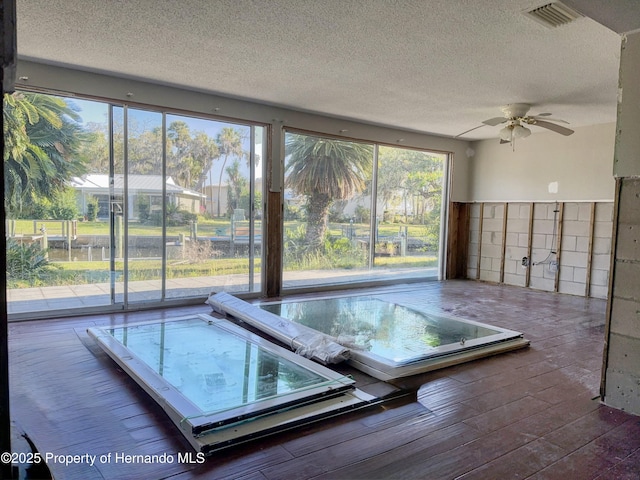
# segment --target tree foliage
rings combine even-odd
[[[177,120],[168,125],[166,138],[167,174],[179,185],[187,189],[201,190],[206,174],[220,154],[215,140],[202,131],[192,131],[186,121]],[[128,119],[128,143],[127,147],[128,161],[128,174],[157,175],[162,172],[162,126],[143,125],[133,116]],[[91,142],[85,146],[85,156],[90,159],[90,173],[109,174],[108,132],[104,124],[88,124]],[[120,162],[124,155],[124,131],[120,117],[114,119],[114,154],[117,174],[122,168]]]
[[[167,173],[180,185],[190,189],[201,189],[204,181],[204,176],[210,169],[214,160],[220,157],[220,150],[215,141],[204,132],[191,132],[188,124],[183,121],[173,121],[169,126],[167,133],[168,144],[167,167]]]
[[[432,154],[428,152],[390,147],[380,147],[378,174],[378,197],[382,205],[382,210],[396,209],[416,200],[414,214],[420,218],[421,223],[425,221],[427,213],[435,212],[439,215],[442,192],[443,167],[441,156]]]
[[[236,158],[231,165],[226,168],[226,171],[229,182],[229,188],[227,192],[228,200],[228,209],[230,214],[236,209],[241,208],[240,203],[241,198],[244,192],[248,192],[249,186],[249,182],[242,174],[240,170],[240,163]]]
[[[307,197],[307,220],[306,243],[312,251],[321,249],[326,231],[326,225],[330,207],[334,201],[349,199],[364,190],[372,169],[373,151],[370,145],[333,139],[294,134],[288,134],[286,144],[286,156],[289,157],[287,167],[286,186],[296,193]]]
[[[25,208],[29,208],[38,197],[52,198],[55,193],[63,189],[70,178],[81,175],[86,172],[86,161],[79,155],[82,143],[89,138],[79,122],[81,117],[61,98],[42,94],[16,92],[12,94],[5,94],[3,111],[5,148],[3,157],[5,176],[5,209],[15,215]]]
[[[245,154],[242,144],[242,133],[232,127],[224,127],[221,132],[217,135],[217,141],[219,150],[223,160],[220,172],[218,184],[217,201],[217,216],[221,216],[221,195],[222,177],[225,172],[225,167],[229,157],[234,157],[238,159],[242,158]]]

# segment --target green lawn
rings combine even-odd
[[[284,265],[287,271],[299,270],[356,269],[365,267],[367,263],[366,252],[350,243],[343,235],[351,228],[355,228],[355,235],[360,238],[368,236],[368,224],[344,224],[334,223],[329,225],[329,235],[333,238],[330,249],[325,254],[319,253],[288,258]],[[223,257],[206,248],[202,250],[195,250],[183,260],[168,260],[166,266],[166,278],[180,278],[237,274],[246,274],[249,270],[249,261],[246,252],[238,256]],[[8,288],[14,288],[39,285],[77,285],[109,281],[109,262],[96,260],[92,261],[54,261],[50,270],[35,278],[31,277],[25,280],[8,279]],[[437,265],[437,258],[431,253],[412,250],[407,256],[398,256],[397,241],[389,249],[394,255],[375,257],[375,266],[385,268],[433,267]],[[141,259],[131,258],[129,262],[129,277],[131,281],[140,280],[161,278],[162,262],[158,259]],[[230,221],[225,219],[201,219],[198,225],[198,236],[209,237],[229,234]],[[77,235],[109,235],[108,222],[77,222]],[[398,224],[381,224],[377,230],[382,245],[378,248],[385,249],[385,237],[397,237],[406,227]],[[160,234],[160,227],[131,223],[129,229],[129,236],[155,236]],[[33,234],[33,220],[16,220],[15,233],[27,235]],[[426,226],[408,225],[408,237],[427,239]],[[190,236],[190,226],[167,227],[167,235],[176,236],[181,233]],[[46,229],[52,235],[61,235],[61,221],[56,222],[45,222]],[[299,230],[303,222],[285,222],[285,232]],[[258,272],[261,267],[261,257],[256,255],[254,266]],[[122,262],[116,262],[116,271],[123,271]],[[285,256],[290,253],[287,249]]]
[[[231,222],[227,219],[206,219],[200,218],[197,223],[198,233],[204,236],[213,236],[224,230],[227,235]],[[109,222],[103,221],[77,221],[77,235],[109,235]],[[328,229],[328,234],[335,236],[339,236],[353,225],[357,236],[366,236],[369,229],[369,224],[330,223]],[[129,235],[157,235],[161,227],[130,222],[129,227]],[[405,226],[400,224],[381,223],[378,228],[378,236],[391,237],[399,235],[404,230]],[[15,234],[29,235],[34,233],[33,220],[22,220],[16,220]],[[414,237],[421,237],[426,235],[426,227],[422,225],[407,225],[408,235]],[[167,235],[189,234],[190,225],[172,226],[167,227]],[[53,234],[61,233],[61,221],[46,220],[44,224],[46,229]],[[305,223],[298,221],[293,222],[285,222],[285,230],[294,230]],[[38,234],[43,221],[37,221],[36,232]]]
[[[109,222],[103,221],[77,221],[77,235],[109,235]],[[214,220],[204,220],[198,222],[198,234],[209,236],[215,235],[217,231],[228,229],[230,225],[229,220],[221,219]],[[157,226],[147,225],[131,222],[129,225],[129,235],[156,235],[162,230]],[[61,234],[61,226],[63,221],[52,221],[37,221],[36,228],[38,234],[43,223],[48,232],[53,235]],[[29,235],[34,234],[33,220],[16,220],[15,234]],[[190,225],[184,225],[182,226],[171,226],[167,227],[167,235],[175,236],[181,233],[188,235],[190,232]]]

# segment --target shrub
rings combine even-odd
[[[138,195],[136,199],[136,206],[137,208],[139,221],[142,223],[147,223],[150,218],[150,202],[149,197],[142,195]]]
[[[9,286],[15,285],[21,282],[28,282],[29,285],[40,285],[57,269],[54,265],[50,264],[46,257],[46,251],[37,243],[29,243],[27,244],[19,243],[12,239],[8,239],[6,244],[7,252],[7,268],[6,273]]]
[[[302,224],[294,229],[286,230],[284,250],[285,262],[288,269],[321,269],[344,268],[355,268],[366,265],[367,257],[366,252],[353,246],[352,242],[344,237],[333,238],[327,233],[323,242],[323,248],[319,251],[309,248],[305,241],[306,228]]]
[[[302,210],[299,206],[295,205],[285,202],[284,207],[284,218],[289,221],[300,221],[305,219],[306,212]]]
[[[76,192],[71,188],[66,188],[66,189],[58,191],[53,196],[48,216],[53,219],[60,220],[75,220],[80,214],[77,202]]]
[[[99,209],[99,203],[97,198],[93,196],[90,196],[87,201],[87,220],[92,222],[97,220]]]
[[[191,221],[195,223],[198,219],[198,215],[185,210],[180,210],[176,204],[166,204],[166,227],[189,225]],[[162,226],[162,212],[158,211],[155,211],[150,214],[146,223],[157,226]]]

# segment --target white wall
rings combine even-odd
[[[469,175],[470,200],[480,202],[503,201],[613,201],[615,184],[612,171],[616,125],[607,124],[575,128],[575,133],[567,137],[551,132],[532,133],[528,138],[517,140],[514,152],[509,144],[502,144],[496,139],[478,141],[470,144],[475,153],[471,161]],[[549,193],[550,182],[558,182],[558,194]],[[531,130],[543,130],[535,127]]]
[[[614,194],[613,161],[616,127],[614,123],[578,128],[569,138],[552,132],[535,133],[516,142],[515,151],[507,144],[502,145],[496,139],[473,142],[470,147],[475,151],[469,170],[470,198],[474,203],[470,223],[468,277],[483,280],[578,295],[606,298],[608,281]],[[564,203],[564,214],[561,228],[556,201]],[[521,266],[522,258],[530,254],[530,273]],[[557,181],[558,193],[550,193],[548,185]],[[548,262],[559,259],[559,269],[551,268]],[[560,246],[556,237],[556,232],[563,232]],[[484,206],[482,223],[480,219],[481,202]],[[506,222],[503,214],[506,207],[508,211]],[[532,250],[527,254],[530,241]],[[551,254],[559,248],[559,254]],[[525,277],[529,273],[528,285]]]

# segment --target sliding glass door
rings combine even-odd
[[[406,277],[415,275],[430,278],[437,278],[440,261],[440,250],[445,170],[448,156],[444,154],[396,147],[380,146],[378,156],[377,192],[376,201],[375,256],[374,267],[380,271],[385,268],[388,272],[401,271]]]
[[[121,181],[125,192],[123,210],[124,225],[123,234],[116,237],[116,242],[124,241],[123,255],[127,290],[126,289],[126,302],[151,302],[161,300],[163,295],[164,252],[166,241],[164,220],[166,192],[166,176],[164,172],[164,161],[165,152],[163,144],[164,129],[162,113],[128,108],[125,111],[126,126],[125,173],[124,177],[116,176],[118,185]]]
[[[263,255],[263,182],[268,141],[267,126],[232,123],[195,115],[24,92],[5,96],[5,117],[12,126],[5,134],[5,144],[14,145],[5,161],[8,308],[11,316],[36,317],[58,311],[79,309],[116,310],[204,297],[213,291],[260,292]],[[442,215],[446,197],[447,155],[287,130],[285,137],[283,212],[283,287],[289,288],[438,277],[442,239]],[[26,113],[34,110],[42,113],[37,121]]]
[[[27,129],[12,131],[16,142],[32,141],[36,149],[44,131],[54,136],[38,159],[43,165],[29,165],[20,156],[5,162],[5,172],[17,182],[5,198],[7,236],[7,288],[9,313],[14,316],[35,317],[46,312],[79,309],[126,309],[130,306],[207,296],[212,290],[246,292],[259,291],[262,244],[262,182],[266,143],[264,126],[243,125],[106,103],[18,92],[5,101],[5,114],[27,124]],[[23,112],[31,108],[61,112],[58,131],[47,125],[30,125]],[[27,139],[16,138],[22,131]]]
[[[284,288],[290,288],[331,283],[349,282],[359,277],[369,266],[371,184],[374,162],[374,150],[372,145],[338,139],[287,132],[286,137],[283,252],[284,250]]]
[[[447,154],[364,143],[292,132],[286,132],[284,215],[284,264],[283,283],[285,289],[323,285],[332,285],[356,282],[401,280],[410,278],[437,279],[439,275],[443,200],[446,196],[445,185]]]

